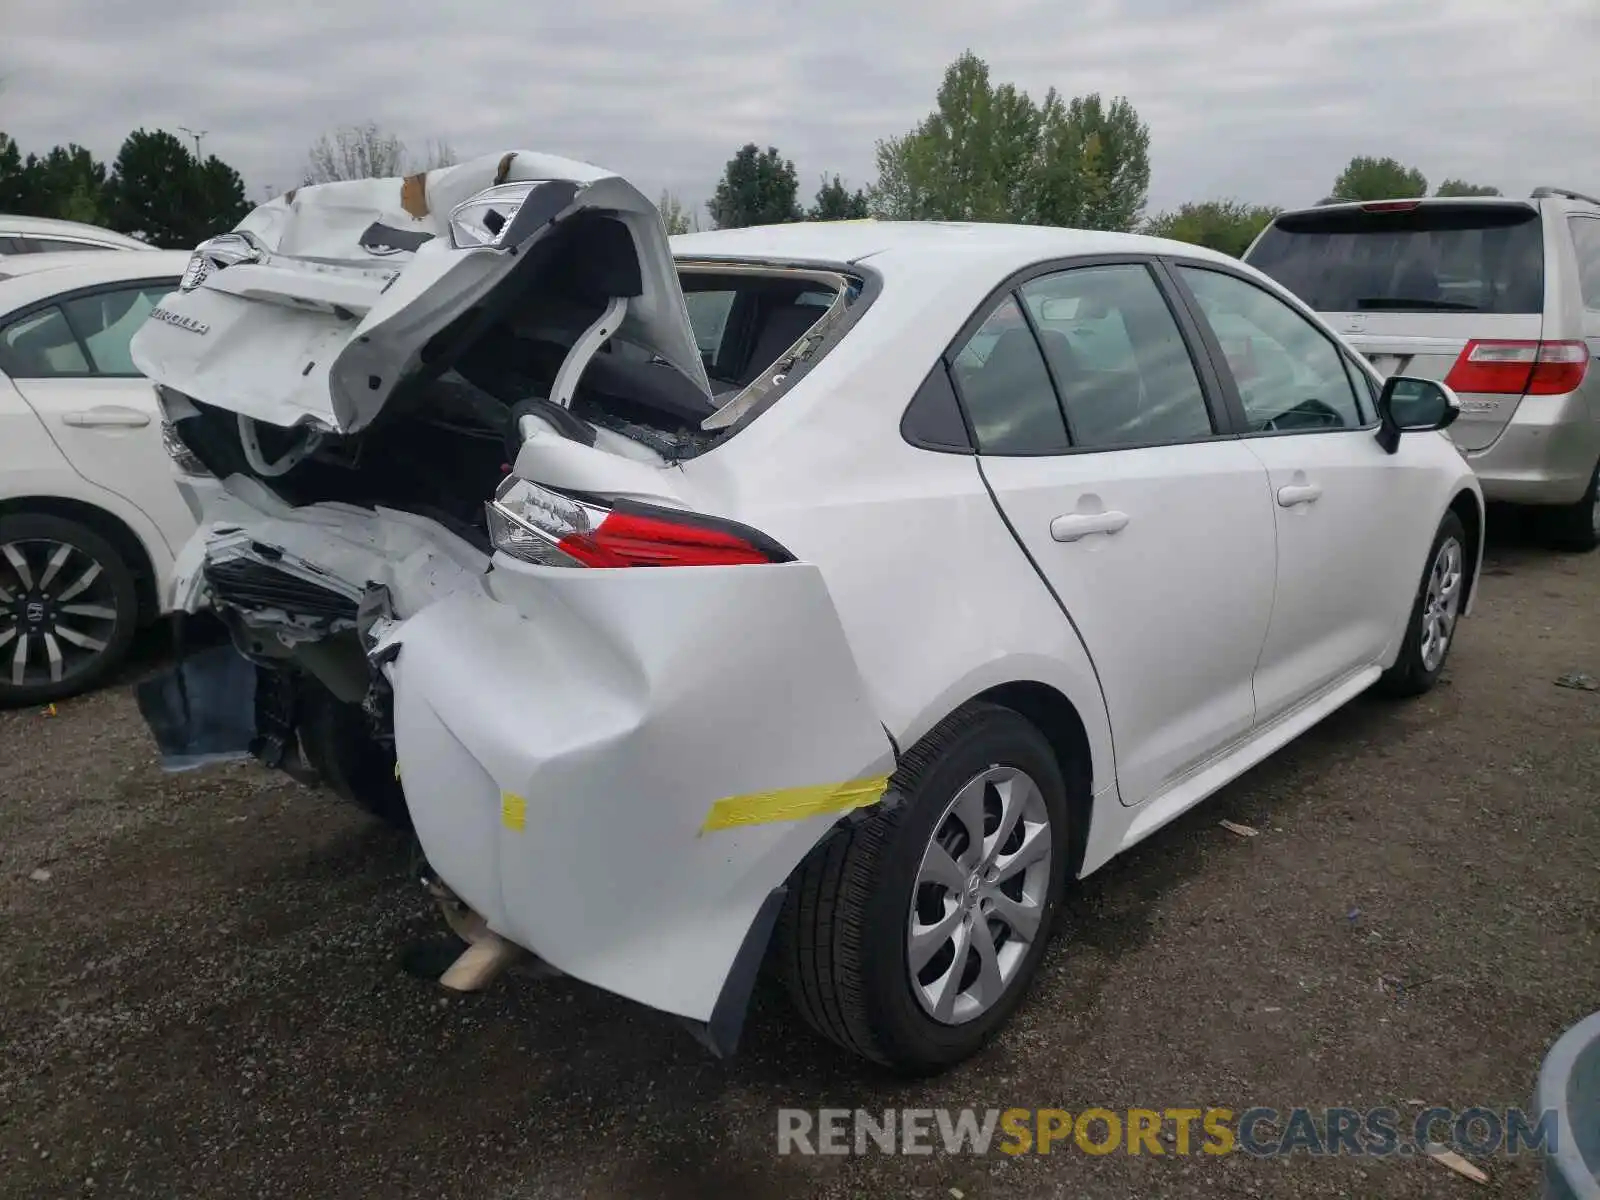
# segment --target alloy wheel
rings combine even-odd
[[[1440,545],[1429,575],[1422,616],[1420,655],[1423,667],[1430,673],[1439,669],[1448,650],[1459,613],[1463,579],[1463,554],[1460,542],[1451,536]]]
[[[61,682],[87,671],[107,649],[120,616],[110,574],[96,558],[70,543],[48,539],[20,539],[0,545],[0,680],[14,687]]]
[[[907,931],[907,960],[913,992],[925,1013],[942,1024],[957,1025],[976,1019],[994,1007],[1008,991],[1037,936],[1050,893],[1054,853],[1050,815],[1038,784],[1016,767],[994,765],[962,786],[935,824],[913,887]]]

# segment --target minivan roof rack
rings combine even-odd
[[[1600,199],[1574,191],[1556,187],[1541,186],[1535,188],[1530,197],[1536,199],[1552,197],[1559,197],[1588,203],[1600,206]]]

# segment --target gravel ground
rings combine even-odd
[[[1378,1106],[1526,1105],[1542,1055],[1560,1031],[1599,1006],[1600,694],[1553,686],[1568,671],[1600,672],[1600,556],[1560,557],[1517,542],[1494,547],[1477,616],[1465,625],[1444,686],[1414,703],[1360,701],[1079,887],[1031,998],[1001,1042],[934,1083],[903,1085],[864,1068],[801,1029],[770,989],[760,992],[739,1058],[717,1063],[671,1020],[566,980],[503,979],[482,996],[450,997],[399,969],[399,950],[438,928],[409,874],[407,845],[333,799],[251,766],[161,775],[126,685],[41,711],[0,712],[0,1193],[9,1196],[793,1196],[1354,1196],[1529,1196],[1538,1186],[1532,1160],[1492,1157],[1483,1189],[1424,1159],[1255,1159],[1109,1155],[777,1157],[778,1107],[987,1107]],[[1222,817],[1259,829],[1252,839],[1219,828]]]

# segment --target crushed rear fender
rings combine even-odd
[[[713,1028],[744,1001],[786,878],[843,813],[881,800],[894,765],[894,748],[873,710],[820,572],[811,564],[599,570],[532,567],[497,555],[487,595],[458,593],[393,626],[372,650],[393,682],[396,747],[406,800],[428,861],[440,878],[503,936],[578,979]]]

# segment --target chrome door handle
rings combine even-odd
[[[151,415],[134,408],[117,405],[105,405],[86,410],[71,411],[63,414],[62,421],[66,426],[83,428],[104,427],[119,427],[134,428],[146,426],[151,423]]]
[[[1056,517],[1051,521],[1050,530],[1052,538],[1059,542],[1072,542],[1091,534],[1100,533],[1110,536],[1122,530],[1129,522],[1128,515],[1118,510],[1094,514],[1069,514]]]
[[[1280,506],[1287,508],[1315,502],[1323,492],[1320,486],[1315,484],[1300,484],[1281,487],[1277,493],[1277,501]]]

